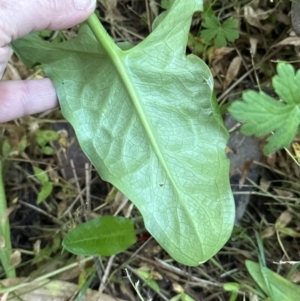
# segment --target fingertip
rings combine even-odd
[[[24,1],[18,2],[18,5],[13,5],[15,1],[3,0],[4,4],[0,4],[0,29],[1,33],[0,38],[0,47],[6,46],[12,41],[31,32],[45,29],[56,30],[69,28],[78,24],[86,20],[93,12],[96,6],[96,0],[66,0],[62,1],[54,0]],[[5,10],[1,5],[5,5],[6,2],[7,7]]]
[[[50,79],[40,79],[42,80],[14,81],[6,81],[0,82],[0,123],[8,121],[28,115],[39,113],[48,110],[52,109],[58,106],[58,102],[55,90],[53,85]]]
[[[80,10],[84,10],[88,12],[93,12],[95,10],[96,6],[97,0],[73,0],[74,2],[75,7]]]

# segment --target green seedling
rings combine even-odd
[[[45,200],[51,193],[53,189],[53,184],[50,180],[48,175],[47,172],[39,168],[34,166],[33,168],[34,172],[34,174],[36,178],[42,186],[37,198],[37,204],[39,204]]]
[[[259,287],[268,298],[272,301],[298,301],[300,294],[300,286],[299,286],[284,278],[267,268],[263,244],[261,237],[256,233],[257,242],[259,251],[259,264],[252,261],[246,259],[246,266],[248,271]]]
[[[300,91],[299,85],[300,81],[300,71],[295,72],[294,68],[289,64],[280,62],[277,66],[277,71],[278,75],[274,76],[272,80],[273,86],[275,91],[279,97],[279,101],[263,92],[248,91],[243,93],[242,97],[242,101],[234,101],[228,110],[237,120],[245,122],[240,131],[246,135],[253,135],[258,136],[270,135],[264,148],[264,153],[269,154],[279,149],[287,147],[290,145],[298,131],[300,119],[300,99],[299,95]]]
[[[171,298],[170,301],[197,301],[191,297],[187,294],[183,292]]]
[[[54,151],[53,147],[48,144],[59,139],[59,136],[57,132],[50,130],[39,130],[36,134],[36,141],[37,143],[40,147],[43,154],[47,155],[51,155],[55,152]]]
[[[43,64],[44,70],[54,83],[64,116],[73,126],[81,146],[103,179],[111,183],[135,204],[143,216],[146,228],[164,249],[176,260],[184,264],[195,266],[209,259],[227,242],[232,230],[235,216],[233,199],[228,179],[229,163],[225,153],[228,134],[224,127],[213,96],[213,79],[209,69],[203,61],[194,55],[186,56],[187,40],[193,14],[203,8],[202,0],[172,0],[168,9],[156,19],[153,32],[138,45],[115,44],[95,15],[91,16],[81,28],[76,38],[62,43],[50,43],[42,40],[38,35],[32,34],[12,43],[12,47],[26,65],[32,67],[39,63]],[[84,224],[80,226],[85,237],[99,231],[95,228],[85,228]],[[64,247],[73,252],[72,238],[64,241]],[[82,254],[92,254],[83,240],[81,246]],[[80,248],[78,239],[76,248]]]
[[[141,269],[136,269],[135,271],[138,276],[143,279],[145,285],[149,286],[151,289],[157,293],[161,292],[160,291],[159,285],[155,279],[153,279],[151,271],[143,270],[145,269],[139,268]]]
[[[222,23],[220,21],[214,14],[208,14],[204,16],[204,21],[202,25],[205,29],[200,30],[200,37],[204,40],[209,43],[213,41],[215,46],[220,47],[225,47],[228,42],[233,42],[239,38],[238,22],[239,21],[231,17],[226,20]]]
[[[233,283],[233,282],[231,283],[225,283],[223,286],[224,290],[230,292],[230,296],[229,301],[233,301],[237,300],[238,296],[238,293],[241,287],[240,286],[238,283]]]
[[[246,261],[246,266],[251,276],[267,296],[273,301],[298,301],[300,294],[300,286],[299,286],[284,278],[279,275],[261,264],[248,260]]]
[[[61,248],[61,239],[59,235],[55,235],[53,238],[53,239],[49,245],[43,248],[37,252],[35,252],[34,258],[33,258],[31,263],[34,264],[36,264],[45,261],[47,262],[55,252],[58,252]]]

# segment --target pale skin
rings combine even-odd
[[[0,79],[1,79],[7,65],[11,51],[9,45],[10,42],[31,32],[38,31],[43,29],[56,30],[69,28],[86,20],[94,11],[96,4],[96,0],[0,0]],[[15,119],[20,117],[45,111],[59,106],[55,90],[51,80],[46,78],[39,80],[13,81],[0,81],[0,123]]]

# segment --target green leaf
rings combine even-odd
[[[255,281],[259,286],[272,301],[298,301],[300,294],[300,286],[299,286],[284,278],[267,268],[262,266],[257,263],[247,260],[246,261],[246,266],[250,274]]]
[[[175,0],[151,34],[138,45],[123,52],[107,34],[95,16],[89,18],[89,24],[93,29],[98,41],[87,26],[82,26],[78,36],[74,39],[60,44],[45,42],[35,35],[30,35],[13,43],[13,47],[24,62],[31,66],[38,63],[43,63],[46,73],[54,83],[64,116],[74,127],[81,146],[103,179],[111,183],[126,195],[137,206],[144,218],[146,228],[169,254],[179,262],[189,265],[196,265],[209,259],[224,245],[230,236],[234,220],[234,204],[228,180],[229,166],[225,151],[228,136],[217,110],[217,105],[212,97],[213,79],[209,69],[204,62],[194,55],[185,56],[186,45],[193,13],[202,8],[202,0]]]
[[[38,193],[37,204],[39,204],[47,198],[52,192],[53,188],[53,184],[51,182],[47,182],[45,183],[44,183],[40,192]]]
[[[207,28],[202,30],[201,31],[200,37],[206,41],[211,43],[212,39],[217,47],[223,47],[227,45],[227,41],[232,42],[236,40],[239,36],[239,31],[237,30],[238,24],[238,20],[234,19],[231,17],[226,20],[222,23],[219,20],[215,15],[211,14],[206,14],[204,18],[203,27]]]
[[[181,300],[182,294],[180,294],[182,293],[178,294],[171,298],[170,301],[177,301]]]
[[[233,292],[233,291],[237,292],[239,291],[241,287],[240,284],[239,284],[235,282],[226,282],[228,283],[224,283],[223,287],[225,291],[228,291]]]
[[[144,284],[147,285],[156,292],[158,293],[160,292],[160,288],[158,284],[155,280],[150,277],[152,277],[151,272],[141,269],[136,269],[135,271],[138,275],[140,277],[145,281]]]
[[[277,66],[277,71],[278,75],[274,76],[272,80],[273,86],[276,92],[281,99],[283,101],[291,105],[300,105],[300,99],[299,94],[300,90],[299,86],[300,80],[300,70],[295,75],[295,70],[291,64],[279,63]]]
[[[189,294],[183,293],[181,299],[183,301],[196,301],[196,300],[188,295]]]
[[[54,131],[50,130],[41,130],[36,133],[37,141],[38,145],[42,147],[46,145],[48,143],[57,140],[59,137],[58,133]]]
[[[50,155],[54,154],[54,149],[52,147],[48,146],[43,146],[41,150],[42,150],[42,153],[46,155]]]
[[[9,143],[7,139],[4,139],[2,143],[2,155],[4,158],[8,158],[9,157],[12,150],[12,148]]]
[[[91,255],[110,256],[116,254],[125,250],[136,242],[136,237],[132,221],[124,217],[104,216],[99,218],[98,218],[79,225],[65,236],[63,243],[64,248],[73,253],[79,255]]]
[[[269,154],[281,148],[288,147],[297,133],[300,120],[300,100],[299,96],[300,90],[299,86],[300,78],[300,70],[296,74],[293,68],[290,64],[280,63],[277,66],[278,75],[273,78],[273,85],[277,94],[281,97],[281,102],[274,99],[263,92],[248,91],[243,93],[242,97],[243,101],[234,101],[228,110],[236,119],[245,122],[240,130],[246,135],[250,135],[261,136],[269,134],[273,132],[274,134],[270,136],[264,150],[264,154]]]
[[[45,183],[49,182],[49,178],[47,172],[37,167],[33,166],[33,168],[34,174],[37,179],[41,184],[45,184]]]
[[[170,6],[170,0],[162,0],[161,3],[161,7],[164,9],[168,9]]]

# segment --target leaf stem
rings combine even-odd
[[[7,206],[5,192],[4,187],[2,162],[0,159],[0,235],[4,240],[4,247],[0,247],[0,257],[1,263],[8,278],[12,278],[16,277],[16,273],[14,267],[12,267],[9,263],[12,248],[11,243],[10,232],[9,219],[6,215]]]
[[[121,51],[116,45],[113,39],[108,34],[95,13],[94,13],[88,18],[87,23],[94,34],[96,38],[99,43],[103,48],[108,55],[110,57],[114,60],[115,58],[114,51],[118,50],[121,52]],[[114,50],[113,52],[112,50],[113,48]]]

